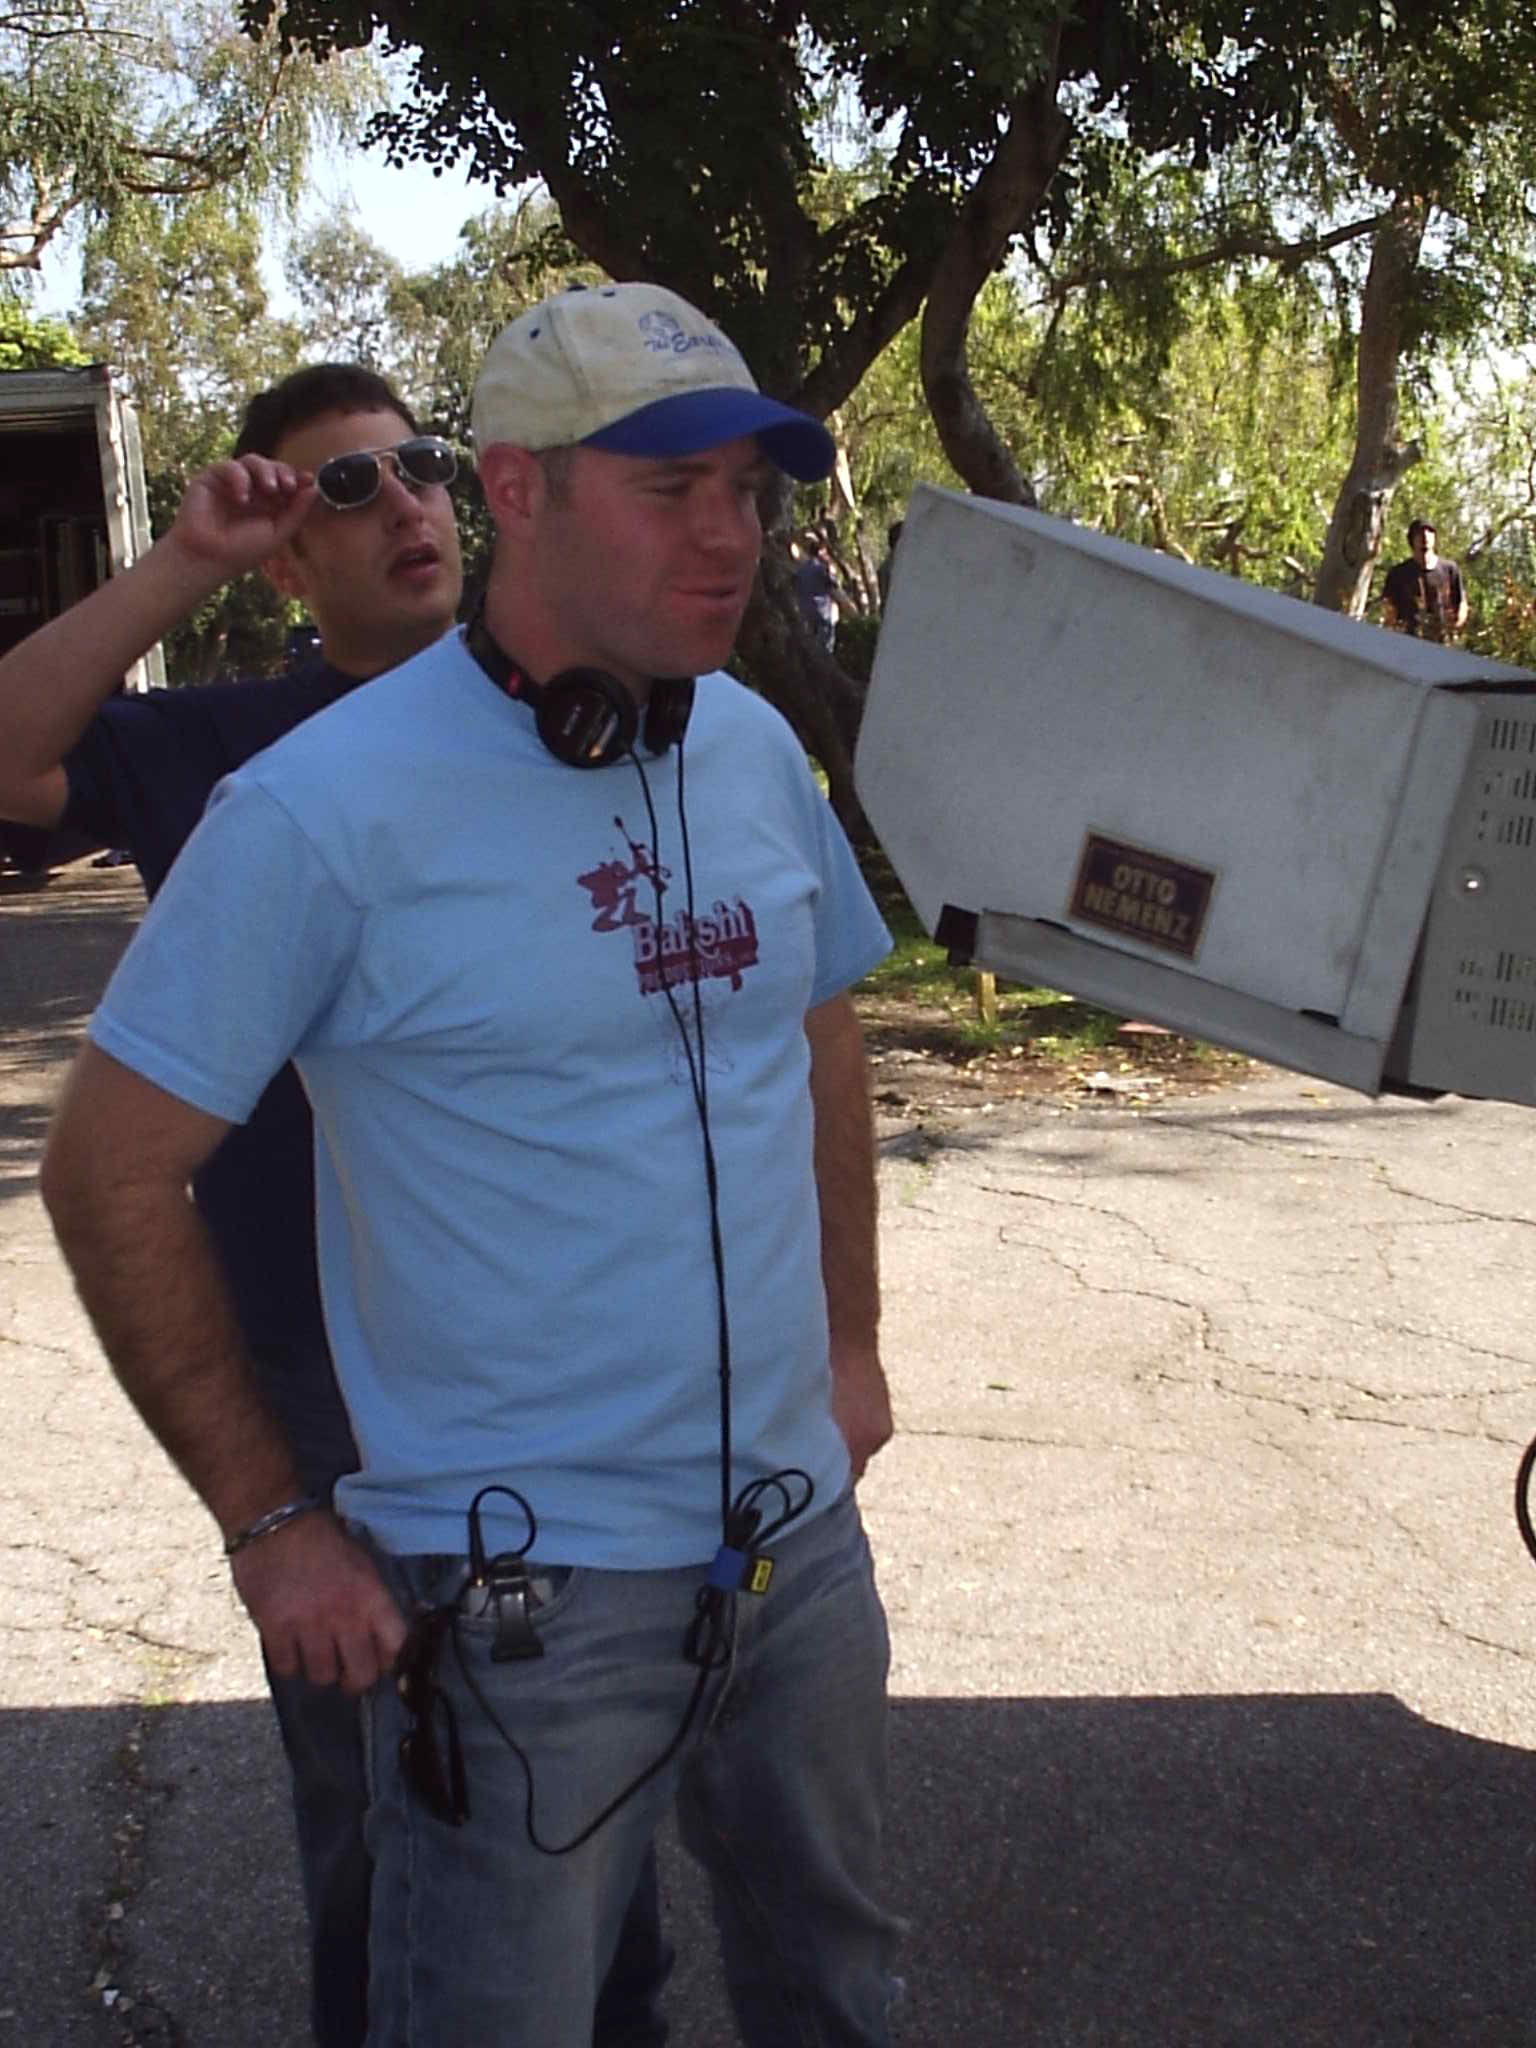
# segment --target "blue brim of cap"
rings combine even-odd
[[[801,483],[819,481],[832,470],[836,449],[831,434],[814,418],[753,391],[727,387],[681,393],[645,406],[585,439],[584,446],[626,455],[657,457],[690,455],[743,436],[756,436],[769,459]]]

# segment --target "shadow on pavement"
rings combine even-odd
[[[37,1185],[38,1165],[51,1114],[48,1102],[37,1100],[0,1106],[0,1201],[34,1191]]]
[[[1531,1922],[1536,1762],[1527,1752],[1457,1734],[1422,1720],[1389,1695],[899,1702],[895,1715],[893,1799],[900,1909],[915,1921],[907,1962],[923,2043],[964,2042],[978,2048],[1077,2048],[1109,2043],[1142,2048],[1280,2048],[1527,2048],[1536,2038],[1536,1950]]]
[[[135,878],[69,870],[46,891],[12,876],[0,877],[0,1201],[35,1191],[38,1160],[63,1074],[82,1041],[89,1016],[136,923],[143,899]]]
[[[1478,2048],[1527,2048],[1536,2038],[1536,1947],[1531,1938],[1534,1766],[1528,1753],[1431,1726],[1386,1695],[1123,1699],[900,1700],[893,1714],[892,1899],[910,1921],[905,2048]],[[173,2041],[197,2048],[301,2048],[300,1915],[280,1757],[265,1701],[128,1711],[14,1710],[0,1718],[12,1960],[0,1982],[4,2016],[29,2015],[19,2035],[0,2022],[0,2042]],[[675,2048],[723,2048],[733,2037],[711,1958],[702,1882],[670,1846],[663,1859],[669,1918],[682,1954],[671,1995]],[[101,2033],[101,1993],[87,1990],[105,1960],[113,1987],[140,2017],[134,2033]],[[103,1911],[68,1924],[68,1900],[95,1869]]]

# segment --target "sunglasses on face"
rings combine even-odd
[[[418,436],[384,448],[354,451],[333,457],[321,465],[315,475],[319,495],[336,510],[359,509],[372,501],[382,488],[384,462],[391,463],[402,484],[413,491],[450,484],[457,474],[457,457],[451,445],[435,436]]]
[[[396,1662],[395,1679],[409,1720],[400,1744],[400,1762],[406,1784],[428,1812],[447,1825],[460,1826],[470,1817],[466,1773],[453,1702],[438,1686],[437,1669],[454,1610],[445,1606],[414,1616]]]

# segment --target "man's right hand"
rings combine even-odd
[[[205,570],[216,570],[220,583],[258,568],[290,539],[309,512],[317,494],[312,474],[262,456],[251,455],[215,463],[194,477],[187,488],[167,539]]]
[[[239,1552],[231,1562],[235,1586],[260,1633],[272,1669],[283,1678],[301,1675],[320,1685],[339,1684],[347,1694],[361,1694],[390,1672],[406,1633],[405,1622],[366,1549],[349,1535],[330,1512],[306,1513]]]

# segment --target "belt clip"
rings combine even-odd
[[[494,1484],[481,1488],[472,1499],[467,1518],[471,1574],[460,1601],[460,1609],[482,1619],[489,1608],[495,1623],[491,1660],[499,1663],[543,1656],[545,1648],[532,1627],[532,1614],[543,1604],[534,1590],[524,1557],[536,1539],[537,1523],[530,1505],[515,1488]],[[487,1560],[480,1519],[481,1501],[494,1493],[514,1501],[526,1519],[528,1534],[520,1549],[500,1552]]]
[[[490,1656],[497,1663],[541,1657],[545,1649],[532,1624],[532,1617],[542,1604],[521,1559],[510,1554],[492,1558],[487,1566],[469,1578],[459,1599],[459,1612],[475,1620],[493,1619],[494,1631]]]
[[[535,1658],[544,1655],[544,1645],[532,1627],[532,1614],[542,1605],[520,1558],[498,1558],[492,1560],[486,1588],[489,1602],[494,1612],[495,1629],[491,1650],[491,1660],[498,1663]]]

